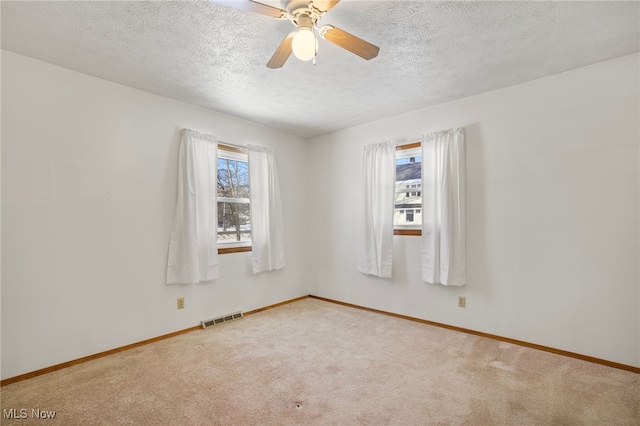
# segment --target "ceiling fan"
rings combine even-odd
[[[292,52],[299,59],[303,61],[314,60],[314,65],[318,49],[317,39],[314,30],[324,39],[367,60],[375,58],[378,54],[380,48],[332,25],[317,26],[319,20],[341,0],[287,0],[285,10],[251,0],[212,0],[216,3],[284,20],[289,20],[297,29],[286,36],[273,55],[266,66],[272,69],[281,68],[287,60]]]

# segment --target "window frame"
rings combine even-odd
[[[415,227],[412,228],[408,227],[399,227],[394,224],[394,235],[407,236],[422,236],[422,224],[419,229]],[[421,142],[413,142],[396,146],[396,160],[398,157],[398,152],[405,150],[411,150],[421,148]],[[419,196],[422,197],[422,184],[419,188]],[[420,211],[424,209],[424,206],[421,205]]]
[[[248,166],[248,153],[247,149],[219,142],[218,143],[218,152],[216,160],[216,165],[220,155],[220,151],[225,151],[227,155],[222,157],[223,158],[227,158],[238,161],[246,161]],[[243,242],[223,243],[222,248],[218,242],[218,254],[236,253],[243,252],[248,252],[252,251],[252,241],[248,242]],[[224,197],[217,197],[216,203],[228,201],[228,199]],[[252,207],[248,201],[249,209]],[[251,230],[253,230],[253,224],[251,224]],[[249,186],[249,194],[251,190]]]

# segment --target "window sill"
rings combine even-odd
[[[420,229],[394,229],[394,235],[407,236],[421,236],[422,234],[422,230]]]
[[[219,248],[218,250],[218,254],[238,253],[239,252],[248,252],[252,251],[252,246],[242,246],[238,247],[231,247]]]

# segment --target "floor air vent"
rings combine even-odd
[[[238,312],[229,314],[218,317],[213,318],[200,321],[202,328],[206,328],[212,326],[235,320],[240,319],[244,317],[242,312]]]

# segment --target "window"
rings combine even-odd
[[[219,254],[225,253],[251,250],[251,224],[249,190],[249,180],[248,159],[246,150],[228,145],[218,144],[217,173],[217,200],[218,216],[217,239]]]
[[[407,223],[411,223],[414,222],[414,210],[410,209],[409,209],[406,211],[405,220]]]
[[[395,198],[394,231],[394,235],[421,235],[421,227],[422,223],[421,210],[422,205],[421,190],[422,186],[421,177],[422,168],[421,147],[420,142],[397,146],[396,151],[396,191]]]

